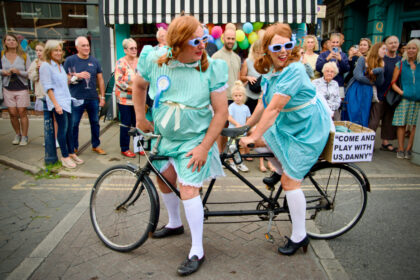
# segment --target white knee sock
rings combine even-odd
[[[189,254],[189,258],[195,255],[200,259],[203,257],[204,253],[202,240],[203,234],[203,230],[204,212],[202,204],[201,197],[197,196],[193,198],[188,200],[183,200],[184,207],[187,220],[190,228],[192,240],[192,246]]]
[[[269,160],[271,164],[275,167],[276,171],[277,174],[282,175],[283,170],[282,167],[281,163],[275,157],[271,157],[266,159]],[[267,147],[260,147],[253,149],[258,153],[272,153],[271,149],[270,149]]]
[[[163,200],[167,210],[169,219],[168,224],[165,226],[168,228],[176,228],[182,226],[182,222],[180,217],[179,204],[180,199],[178,197],[174,192],[169,192],[171,193],[161,193],[162,197]]]
[[[305,220],[306,206],[306,202],[304,194],[301,189],[297,189],[289,191],[285,191],[286,196],[292,222],[292,234],[290,238],[295,243],[302,241],[306,235]]]

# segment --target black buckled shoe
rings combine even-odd
[[[178,275],[182,276],[186,276],[191,274],[197,271],[201,265],[204,261],[205,260],[205,256],[204,256],[200,259],[195,255],[190,258],[192,259],[187,258],[177,269],[177,271]]]
[[[307,248],[309,244],[309,239],[307,235],[303,240],[297,243],[293,242],[292,240],[287,237],[286,237],[288,240],[287,244],[283,247],[279,247],[278,250],[278,252],[284,255],[293,255],[298,249],[302,247],[303,248],[303,252],[306,253],[307,252]]]
[[[271,176],[263,178],[263,183],[267,185],[268,186],[273,187],[280,181],[281,177],[282,176],[275,172],[273,172]]]
[[[164,226],[163,227],[155,231],[152,235],[153,238],[163,238],[175,235],[179,235],[184,233],[184,227],[182,226],[175,228],[168,228]]]

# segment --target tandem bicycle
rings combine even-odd
[[[179,192],[175,186],[171,185],[153,165],[153,161],[168,160],[167,156],[159,155],[158,148],[161,136],[151,133],[145,133],[135,127],[128,133],[134,135],[142,134],[145,140],[154,139],[149,155],[146,155],[147,162],[142,167],[131,163],[113,166],[104,171],[97,179],[92,189],[90,200],[90,217],[95,231],[103,243],[108,247],[116,251],[125,252],[138,248],[152,235],[158,224],[160,212],[160,203],[158,193],[150,175],[154,174],[158,177],[175,193],[179,196]],[[313,222],[307,224],[307,235],[314,239],[332,239],[345,233],[356,225],[364,213],[367,202],[367,193],[370,189],[369,181],[365,173],[357,165],[350,163],[331,163],[327,161],[319,160],[311,169],[305,177],[302,183],[302,189],[305,195],[307,205],[306,212],[306,219]],[[265,190],[257,187],[245,177],[230,166],[229,159],[237,161],[243,158],[263,158],[273,157],[273,153],[249,154],[239,154],[238,139],[247,132],[249,128],[245,126],[240,128],[224,128],[221,135],[230,137],[226,147],[220,155],[221,161],[225,168],[256,194],[259,200],[253,201],[209,201],[217,179],[212,179],[208,186],[202,188],[201,194],[204,211],[205,223],[217,223],[217,217],[230,216],[257,216],[255,222],[260,221],[268,222],[266,238],[272,242],[270,231],[273,222],[279,219],[279,214],[285,213],[289,220],[287,198],[282,194],[282,188],[279,182],[278,187],[270,186]],[[229,205],[249,205],[250,203],[254,206],[244,206],[234,210],[211,210],[217,204]],[[237,148],[232,149],[232,144]]]

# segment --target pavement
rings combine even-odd
[[[36,246],[21,259],[11,272],[7,274],[7,279],[176,279],[176,268],[188,253],[190,242],[189,230],[182,236],[159,240],[150,239],[138,249],[128,253],[119,253],[106,248],[95,234],[91,225],[88,208],[89,204],[90,188],[99,174],[112,165],[130,162],[144,164],[146,160],[138,155],[136,159],[127,159],[120,154],[119,143],[119,125],[114,122],[101,122],[101,146],[108,155],[99,155],[91,151],[90,140],[90,127],[87,120],[83,119],[80,126],[80,146],[79,156],[86,162],[73,170],[58,169],[59,177],[79,180],[90,187],[81,187],[81,199],[66,213]],[[312,240],[307,255],[300,252],[290,257],[277,254],[277,247],[285,242],[284,235],[290,235],[291,228],[286,216],[285,221],[275,222],[272,232],[275,240],[273,244],[266,241],[264,235],[267,228],[267,222],[258,223],[251,221],[256,218],[240,218],[243,223],[206,224],[204,228],[204,243],[206,255],[206,261],[198,272],[188,277],[193,279],[349,279],[348,275],[334,255],[325,240]],[[40,117],[33,116],[30,120],[29,141],[28,146],[18,146],[10,144],[14,136],[9,119],[3,116],[0,120],[0,163],[34,175],[44,170],[43,121]],[[373,162],[358,164],[373,180],[387,174],[403,175],[400,170],[407,174],[419,174],[420,167],[407,160],[396,159],[395,154],[375,149]],[[224,178],[218,181],[214,193],[216,199],[232,194],[239,200],[256,197],[228,173]],[[258,169],[256,160],[247,164],[251,171],[245,176],[260,188],[264,189],[261,180],[264,175]],[[167,221],[166,211],[161,209],[160,225]],[[7,214],[1,212],[0,221],[7,218]],[[375,146],[380,147],[378,138]]]

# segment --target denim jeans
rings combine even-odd
[[[87,111],[90,124],[91,132],[91,143],[93,148],[97,148],[100,144],[99,135],[100,131],[99,120],[99,99],[85,99],[83,104],[79,106],[72,105],[72,116],[73,130],[74,144],[74,148],[79,149],[79,143],[78,139],[79,133],[79,127],[80,121],[85,110]]]
[[[134,106],[118,104],[119,111],[120,113],[120,117],[121,123],[125,125],[130,127],[131,126],[135,127],[136,123],[136,119],[135,115]],[[129,150],[130,141],[130,137],[128,134],[129,128],[127,127],[121,126],[120,129],[120,142],[121,152],[125,152],[125,151]]]
[[[54,109],[53,111],[58,125],[57,138],[58,143],[59,143],[62,156],[63,157],[68,157],[69,155],[74,153],[74,147],[73,140],[74,142],[73,133],[72,118],[72,114],[69,113],[63,110],[63,114],[58,114]]]

